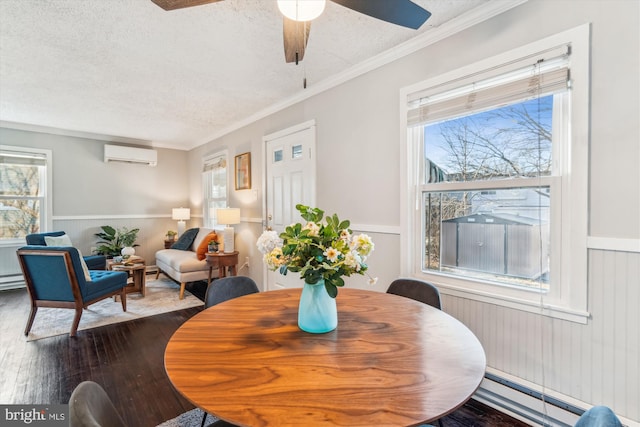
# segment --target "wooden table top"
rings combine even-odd
[[[467,401],[479,386],[485,372],[486,360],[482,346],[470,330],[448,314],[429,306],[404,297],[378,292],[341,288],[337,300],[339,324],[336,330],[325,334],[309,334],[297,328],[297,313],[300,289],[280,290],[253,294],[222,303],[199,313],[179,328],[168,343],[165,354],[165,369],[175,388],[195,405],[231,423],[248,426],[304,426],[327,425],[354,426],[392,426],[415,425],[434,420],[455,410]]]

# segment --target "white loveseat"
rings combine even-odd
[[[156,280],[161,272],[167,276],[180,283],[180,291],[179,298],[183,300],[186,283],[208,279],[209,269],[206,259],[202,260],[198,260],[196,250],[205,237],[215,230],[207,228],[200,228],[189,250],[169,249],[158,250],[155,255],[157,269]],[[212,271],[212,278],[217,276],[217,267]]]

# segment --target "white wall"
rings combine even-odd
[[[636,243],[640,238],[640,133],[639,32],[640,2],[633,0],[590,1],[582,0],[531,0],[517,8],[274,114],[191,151],[189,161],[193,172],[204,154],[223,148],[229,148],[230,157],[245,151],[252,151],[254,188],[261,189],[262,136],[312,119],[316,120],[318,132],[318,207],[352,221],[371,234],[377,248],[370,260],[370,272],[380,277],[376,290],[384,291],[391,280],[399,274],[399,235],[392,231],[400,228],[399,188],[401,168],[399,161],[399,92],[401,88],[586,23],[592,23],[591,141],[583,141],[590,146],[589,207],[590,235]],[[592,247],[589,254],[589,308],[593,316],[587,325],[549,319],[462,298],[445,297],[445,309],[469,325],[485,345],[489,366],[588,404],[606,404],[626,419],[640,421],[639,318],[640,254]],[[242,208],[243,215],[241,250],[252,257],[251,275],[261,282],[260,258],[252,244],[261,232],[262,193],[255,201],[231,190],[231,206]],[[200,191],[199,174],[191,173],[191,199],[197,204]],[[363,279],[358,276],[348,281],[348,286],[365,287]],[[540,341],[546,342],[542,353]]]

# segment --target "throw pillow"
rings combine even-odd
[[[44,236],[44,238],[46,246],[58,246],[62,247],[67,246],[73,246],[73,245],[69,237],[65,234],[64,234],[60,236]]]
[[[216,232],[211,232],[202,240],[196,251],[198,260],[204,260],[206,257],[205,253],[208,252],[208,245],[210,241],[215,240],[217,241],[217,236]]]
[[[200,228],[193,228],[185,231],[179,238],[171,247],[171,249],[186,250],[190,249],[197,234]]]
[[[46,246],[69,247],[74,247],[68,235],[64,234],[60,236],[44,236]],[[81,252],[77,248],[84,276],[86,281],[91,281],[91,278],[88,267],[83,257]]]

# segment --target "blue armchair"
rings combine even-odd
[[[26,241],[27,245],[33,245],[46,246],[45,236],[60,237],[66,233],[63,231],[54,231],[56,232],[36,233],[30,234],[26,236]],[[83,257],[87,266],[89,270],[106,270],[106,256],[102,255],[91,255],[89,256],[85,256]]]
[[[87,281],[82,267],[78,250],[72,247],[63,247],[33,245],[20,248],[17,253],[31,302],[31,310],[25,330],[25,336],[29,333],[33,324],[38,307],[46,307],[75,309],[75,315],[69,335],[75,337],[83,309],[96,302],[115,295],[120,295],[123,311],[126,311],[126,289],[128,276],[126,272],[122,272],[99,270],[89,270],[91,281]]]

